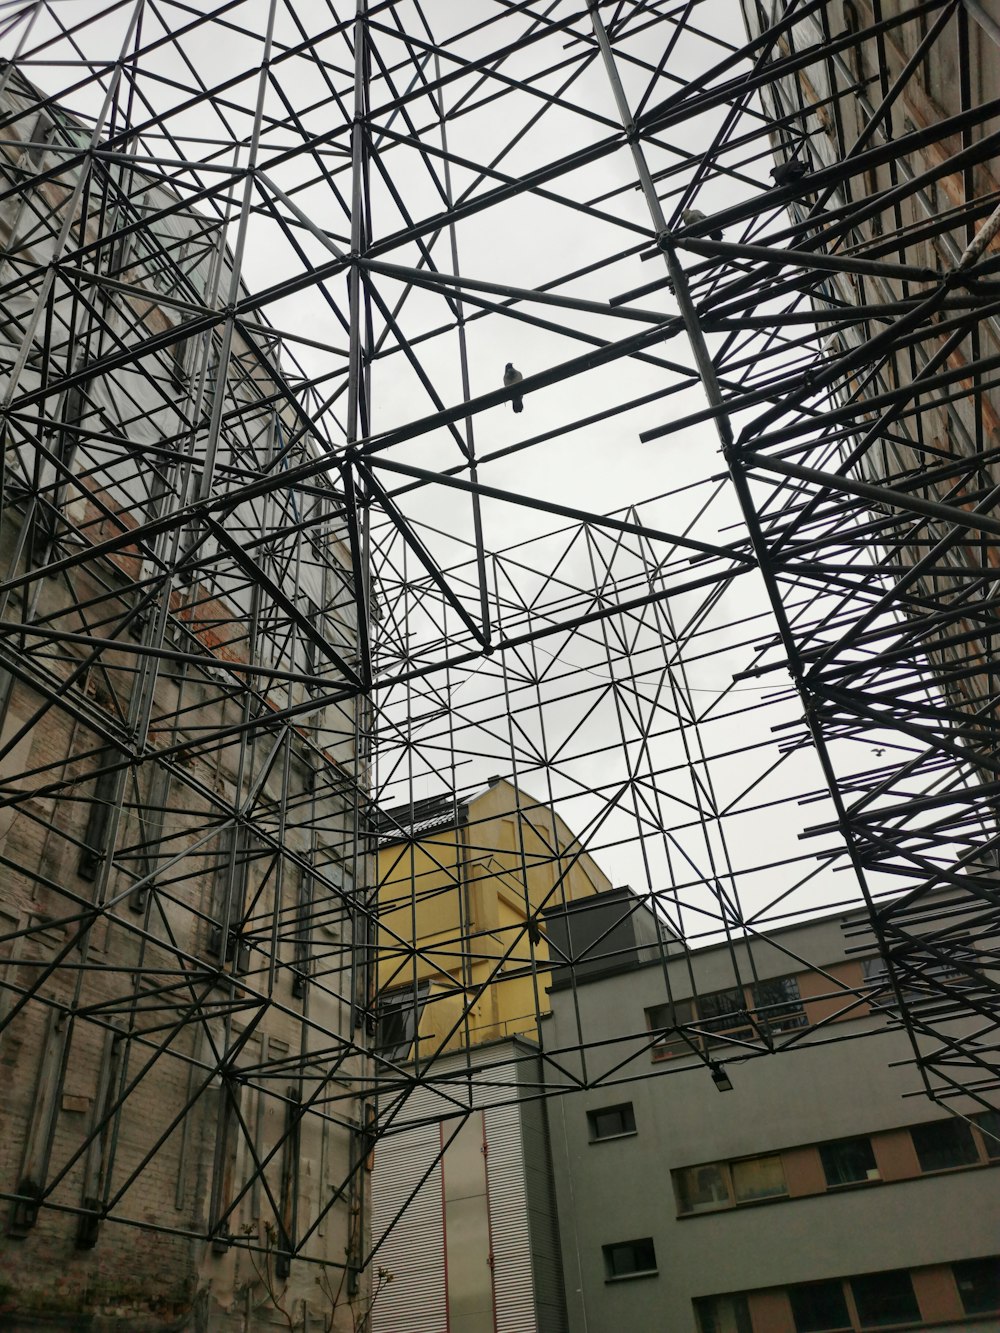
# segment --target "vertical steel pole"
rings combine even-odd
[[[724,397],[682,266],[678,260],[643,149],[639,131],[634,122],[598,5],[598,0],[587,0],[592,25],[659,246],[662,251],[704,390],[714,411],[713,418],[734,485],[788,661],[788,669],[803,704],[805,724],[812,737],[881,955],[886,958],[890,976],[899,997],[899,984],[888,956],[888,941],[867,880],[864,863],[851,831],[843,798],[824,733],[816,715],[813,698],[805,679],[805,669],[770,562],[767,542],[759,522],[749,485],[735,445],[735,437]],[[907,1029],[918,1067],[922,1067],[914,1032]]]

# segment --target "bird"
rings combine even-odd
[[[698,209],[686,209],[682,211],[681,219],[685,227],[692,226],[707,221],[707,217],[705,213]],[[720,228],[715,228],[708,233],[711,239],[718,241],[722,241],[723,237],[723,230]]]
[[[505,388],[511,389],[522,381],[523,375],[515,369],[512,363],[508,362],[505,367],[503,382]],[[523,412],[523,397],[515,392],[512,396],[513,412],[518,413]]]
[[[774,182],[775,187],[782,187],[796,183],[809,174],[809,166],[794,156],[783,163],[780,163],[771,170],[770,174]]]

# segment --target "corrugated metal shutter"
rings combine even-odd
[[[444,1057],[434,1063],[432,1075],[442,1091],[431,1086],[414,1089],[394,1122],[400,1129],[380,1140],[372,1182],[373,1236],[380,1236],[400,1205],[439,1150],[439,1127],[434,1117],[454,1117],[457,1103],[467,1105],[471,1086],[473,1105],[484,1110],[490,1218],[498,1333],[556,1333],[563,1327],[561,1292],[536,1291],[538,1259],[532,1260],[532,1215],[547,1206],[542,1199],[530,1197],[526,1182],[529,1171],[543,1174],[542,1194],[547,1196],[548,1162],[526,1161],[522,1109],[515,1103],[521,1080],[536,1081],[539,1073],[533,1061],[524,1062],[525,1047],[513,1042],[505,1047],[485,1047]],[[374,1261],[394,1272],[394,1280],[381,1294],[373,1313],[373,1333],[446,1333],[446,1310],[441,1175],[438,1165]],[[540,1329],[535,1303],[540,1294],[548,1312],[557,1312],[553,1327]],[[538,1229],[543,1252],[550,1245],[551,1219],[546,1215]],[[455,1125],[454,1118],[444,1120],[445,1139]],[[405,1123],[424,1120],[433,1122],[405,1130]],[[478,1071],[471,1083],[465,1073],[471,1067]]]
[[[393,1228],[376,1256],[374,1265],[390,1270],[394,1279],[382,1289],[372,1313],[373,1333],[446,1333],[445,1275],[440,1165],[436,1165],[397,1226]],[[440,1149],[439,1126],[433,1124],[386,1137],[379,1143],[372,1179],[372,1238],[381,1238],[397,1212]]]
[[[489,1108],[485,1114],[486,1139],[488,1144],[487,1165],[497,1318],[497,1333],[537,1333],[533,1272],[525,1178],[525,1168],[519,1109],[516,1105]]]

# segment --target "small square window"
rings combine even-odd
[[[961,1262],[951,1266],[965,1313],[969,1315],[987,1313],[1000,1310],[1000,1256]]]
[[[742,1160],[731,1164],[733,1188],[737,1202],[748,1202],[766,1198],[787,1195],[787,1187],[780,1154]]]
[[[895,1270],[852,1278],[850,1283],[862,1329],[879,1328],[895,1324],[920,1321],[921,1315],[909,1273],[905,1270]]]
[[[695,1300],[694,1305],[699,1329],[699,1333],[754,1333],[746,1296],[739,1294],[702,1298]]]
[[[819,1151],[827,1186],[831,1188],[842,1185],[879,1179],[879,1174],[870,1141],[867,1137],[857,1137],[821,1145]]]
[[[602,1246],[606,1277],[609,1280],[655,1274],[657,1270],[654,1244],[652,1238],[644,1238]]]
[[[979,1158],[969,1126],[960,1119],[950,1119],[913,1127],[910,1132],[922,1172],[932,1172],[977,1163]]]
[[[727,1169],[723,1163],[709,1163],[677,1170],[672,1173],[679,1213],[684,1214],[715,1209],[730,1206],[733,1202]]]
[[[973,1116],[973,1119],[981,1131],[987,1159],[991,1161],[1000,1161],[1000,1111],[994,1110],[989,1110]]]
[[[796,1333],[827,1333],[832,1330],[852,1329],[851,1321],[841,1280],[834,1280],[799,1285],[789,1289],[789,1296]]]
[[[635,1134],[636,1128],[632,1103],[624,1103],[618,1105],[596,1109],[587,1113],[591,1140],[596,1141]]]

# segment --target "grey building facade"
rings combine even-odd
[[[995,1168],[1000,1160],[1000,1117],[969,1096],[941,1106],[912,1096],[911,1050],[888,1010],[881,961],[859,946],[853,918],[829,917],[782,929],[766,942],[722,944],[661,962],[638,964],[625,957],[618,969],[553,985],[549,1047],[588,1086],[586,1091],[548,1101],[570,1333],[612,1329],[714,1333],[785,1333],[882,1328],[1000,1329],[1000,1205]],[[587,1069],[572,1068],[579,1021],[588,1034]]]

